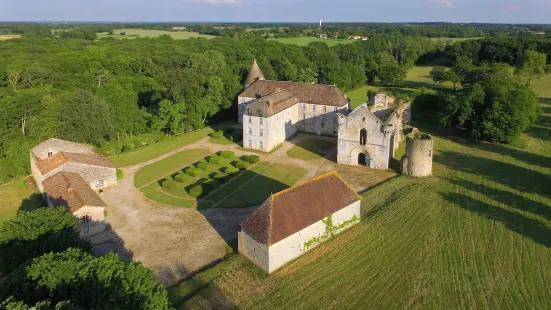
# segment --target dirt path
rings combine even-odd
[[[212,152],[231,149],[238,156],[252,153],[242,150],[237,144],[227,145],[218,145],[210,143],[208,137],[143,163],[128,167],[122,168],[125,176],[116,187],[106,189],[102,197],[109,207],[107,221],[111,229],[93,237],[94,249],[98,254],[113,252],[118,253],[122,258],[141,262],[146,266],[153,269],[165,286],[173,285],[201,268],[221,259],[227,254],[229,241],[237,237],[237,225],[254,211],[255,207],[247,208],[225,209],[210,208],[206,210],[199,210],[169,206],[149,200],[134,185],[134,177],[138,170],[145,166],[187,149],[206,149]],[[328,152],[326,158],[310,161],[304,161],[287,156],[287,152],[302,140],[311,138],[331,140],[337,142],[335,138],[319,137],[300,133],[296,138],[285,143],[273,153],[261,155],[261,161],[298,166],[308,170],[301,182],[331,170],[337,170],[356,190],[361,191],[395,175],[390,172],[357,167],[340,166],[336,164],[336,146]]]

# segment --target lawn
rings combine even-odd
[[[307,46],[309,43],[314,42],[323,42],[330,46],[332,46],[340,44],[347,44],[355,42],[355,40],[343,40],[327,39],[323,39],[311,37],[302,37],[298,38],[273,38],[269,40],[274,40],[283,43],[288,44],[292,44],[302,46]]]
[[[189,150],[185,150],[170,156],[140,169],[136,174],[134,178],[134,185],[138,188],[160,179],[204,157],[210,154],[209,150],[199,149],[191,149]]]
[[[532,81],[532,85],[531,86],[532,90],[536,93],[537,96],[547,98],[551,98],[551,75],[548,75],[542,79],[540,79]]]
[[[193,288],[190,281],[169,291],[173,302],[183,308],[216,308],[222,305],[244,309],[317,309],[321,308],[344,309],[401,309],[406,308],[429,309],[551,309],[551,294],[548,281],[551,277],[551,143],[551,104],[544,106],[545,114],[540,123],[522,136],[527,142],[527,149],[517,149],[509,146],[467,141],[438,126],[414,120],[414,125],[435,136],[433,177],[422,179],[400,176],[378,186],[363,194],[361,223],[346,231],[268,276],[239,255],[233,255],[211,274],[196,276],[201,285]]]
[[[192,208],[197,201],[188,199],[182,199],[168,195],[159,190],[160,188],[156,182],[152,184],[147,186],[141,189],[145,196],[150,199],[161,203],[170,205],[178,207]]]
[[[221,208],[228,208],[254,206],[263,203],[272,194],[290,187],[297,183],[307,172],[305,169],[294,166],[279,164],[273,164],[259,174],[255,174],[248,182],[239,181],[244,183],[244,185],[220,201],[215,206]],[[211,200],[211,196],[206,198]]]
[[[213,137],[214,133],[209,135],[211,136],[210,137],[209,142],[216,144],[222,145],[226,145],[237,144],[242,140],[243,135],[242,131],[242,127],[237,128],[231,127],[228,128],[233,128],[229,130],[227,129],[222,131],[222,136],[218,137]]]
[[[8,220],[14,217],[19,209],[28,210],[45,205],[41,195],[37,192],[30,191],[27,186],[25,180],[18,180],[0,187],[0,223]]]
[[[303,160],[315,160],[320,159],[327,154],[328,150],[335,147],[335,142],[331,141],[317,139],[307,139],[301,141],[287,152],[287,155],[291,157]]]
[[[180,31],[176,32],[161,30],[153,30],[134,28],[127,28],[123,29],[118,29],[114,30],[114,34],[110,36],[105,32],[97,33],[98,39],[110,37],[117,39],[125,39],[145,38],[147,37],[154,38],[158,37],[162,35],[168,35],[175,39],[181,39],[198,38],[198,37],[210,39],[216,37],[211,35],[206,35],[200,34],[196,32]],[[125,35],[120,35],[121,32],[125,32]]]
[[[207,136],[213,132],[212,128],[208,127],[200,130],[195,131],[156,143],[148,146],[137,148],[128,152],[114,155],[107,157],[118,167],[123,167],[135,165],[155,158],[197,141]]]

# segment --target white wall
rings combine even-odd
[[[252,101],[256,99],[255,98],[245,97],[238,97],[238,121],[239,123],[243,123],[243,115],[245,110],[244,109],[245,106]]]
[[[104,214],[105,208],[103,207],[92,207],[86,206],[74,212],[73,215],[75,220],[78,224],[80,236],[85,237],[104,231],[106,227]],[[89,231],[86,233],[84,229],[84,224],[82,221],[82,217],[88,215],[91,219],[89,226]]]

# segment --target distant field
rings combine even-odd
[[[153,38],[158,37],[165,34],[170,36],[175,39],[184,39],[195,38],[200,37],[209,39],[214,38],[214,36],[208,35],[203,35],[196,32],[179,31],[177,32],[158,30],[136,29],[130,28],[125,29],[120,29],[114,30],[114,34],[110,36],[105,32],[97,33],[98,39],[110,37],[117,39],[133,39],[139,37],[143,38],[148,37]],[[120,35],[121,32],[125,32],[125,35]]]
[[[312,42],[323,42],[329,45],[330,46],[332,46],[340,44],[347,44],[355,42],[355,40],[343,40],[327,39],[323,39],[311,37],[302,37],[300,38],[283,38],[271,39],[269,40],[274,40],[282,43],[289,44],[293,44],[301,46],[305,46]]]
[[[21,35],[15,34],[13,35],[0,35],[0,41],[5,40],[20,38],[21,38]]]
[[[550,98],[551,98],[551,75],[548,75],[542,79],[532,81],[532,85],[531,86],[534,91],[539,97]]]

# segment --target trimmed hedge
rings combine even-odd
[[[194,197],[198,197],[203,193],[203,189],[202,185],[196,185],[192,187],[191,187],[189,191],[189,194]]]
[[[117,180],[120,180],[124,178],[124,173],[121,169],[117,168],[116,171],[117,176]]]
[[[260,157],[256,155],[250,155],[247,157],[247,161],[252,164],[258,163],[260,159]]]
[[[209,163],[212,164],[217,165],[222,163],[222,158],[217,155],[214,155],[209,158]]]
[[[236,161],[235,167],[239,169],[245,169],[249,167],[251,165],[247,162],[243,161],[238,161],[237,163]]]
[[[219,173],[215,175],[214,174],[213,179],[217,180],[221,180],[222,181],[229,176],[227,175],[229,174],[223,173]]]
[[[201,170],[205,171],[209,170],[212,166],[209,163],[205,162],[201,162],[197,164],[197,168],[201,169]]]
[[[206,181],[202,184],[204,188],[204,190],[206,190],[205,186],[208,187],[209,191],[212,190],[213,190],[219,186],[220,184],[219,180],[211,179]]]
[[[220,156],[225,158],[228,159],[234,157],[234,152],[230,151],[222,151],[220,154]]]
[[[173,180],[169,179],[167,180],[165,180],[161,185],[162,188],[169,190],[177,190],[178,188],[179,187],[177,182]]]
[[[185,182],[190,179],[190,176],[188,174],[184,173],[178,173],[174,178],[174,180],[181,183]]]
[[[228,174],[233,174],[238,172],[239,170],[239,168],[233,167],[228,167],[226,168],[225,169],[225,173]]]
[[[189,167],[186,171],[185,173],[193,177],[197,177],[202,171],[200,169],[193,167]]]
[[[219,138],[223,137],[223,131],[221,130],[217,131],[216,130],[213,134],[212,132],[212,138]]]

